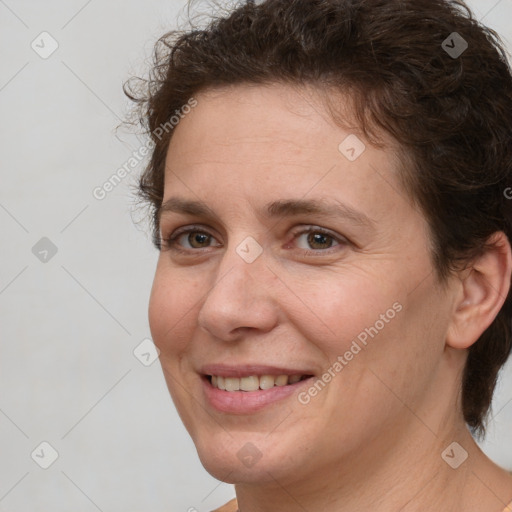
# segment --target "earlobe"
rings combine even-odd
[[[464,349],[469,348],[493,322],[503,305],[509,292],[512,268],[512,252],[507,236],[502,232],[496,232],[488,239],[488,247],[483,254],[475,259],[460,277],[460,290],[455,302],[452,318],[447,335],[447,344],[453,348]]]

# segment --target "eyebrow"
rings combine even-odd
[[[267,206],[267,212],[269,217],[278,217],[295,216],[303,214],[313,214],[329,218],[341,217],[346,218],[356,224],[372,228],[375,227],[375,222],[362,212],[350,206],[340,202],[332,203],[316,200],[309,200],[299,199],[295,200],[276,201],[271,203]]]
[[[362,212],[357,210],[350,206],[340,202],[332,203],[316,200],[292,199],[275,201],[268,204],[265,209],[265,215],[270,218],[280,218],[296,216],[307,214],[313,214],[329,218],[343,217],[349,220],[355,224],[370,228],[375,228],[375,222]],[[171,197],[161,204],[157,212],[158,221],[164,213],[171,212],[200,217],[212,217],[219,221],[219,217],[202,201],[194,201],[176,197]]]

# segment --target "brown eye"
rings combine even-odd
[[[327,249],[333,246],[334,241],[333,237],[324,233],[320,232],[310,232],[307,237],[307,241],[308,245],[311,249]]]
[[[295,243],[297,248],[309,251],[314,251],[321,252],[332,248],[340,244],[340,240],[334,235],[319,229],[312,228],[299,232],[295,237]]]
[[[164,250],[169,250],[184,253],[191,255],[194,253],[201,254],[200,249],[207,249],[220,247],[223,245],[212,234],[195,226],[189,226],[191,227],[182,228],[177,230],[169,236],[162,238],[162,246]]]
[[[208,247],[211,242],[212,237],[207,234],[202,232],[194,231],[186,234],[188,243],[191,245],[189,246],[196,249],[201,248]]]

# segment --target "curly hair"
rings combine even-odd
[[[222,16],[212,16],[206,27],[169,31],[155,44],[154,61],[148,80],[125,83],[124,92],[133,101],[141,123],[151,138],[153,151],[138,184],[138,196],[151,207],[154,244],[159,248],[159,208],[163,200],[166,153],[173,130],[158,130],[195,95],[210,88],[234,85],[283,83],[298,86],[312,85],[326,97],[332,116],[336,118],[335,91],[343,93],[352,99],[354,118],[362,132],[375,145],[381,144],[379,133],[385,132],[399,143],[402,166],[398,172],[404,188],[423,213],[429,225],[433,265],[440,280],[445,281],[452,272],[462,267],[485,250],[493,233],[502,231],[511,239],[512,230],[510,202],[503,193],[512,183],[512,75],[503,44],[497,34],[477,21],[468,7],[460,0],[267,0],[257,5],[252,2],[240,3]],[[476,435],[483,435],[499,371],[506,361],[512,349],[512,301],[510,293],[497,317],[469,350],[462,380],[462,407],[465,421]]]

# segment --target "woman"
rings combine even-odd
[[[283,511],[446,511],[499,512],[512,509],[512,476],[485,456],[472,437],[483,435],[497,375],[511,351],[511,219],[506,191],[512,184],[512,76],[497,35],[474,20],[461,2],[437,0],[267,0],[257,6],[250,2],[215,20],[205,29],[163,36],[147,91],[126,91],[138,103],[152,140],[150,161],[140,181],[140,194],[153,208],[155,244],[161,250],[149,305],[150,326],[172,399],[207,471],[219,480],[235,484],[237,498],[219,510],[248,512]]]

